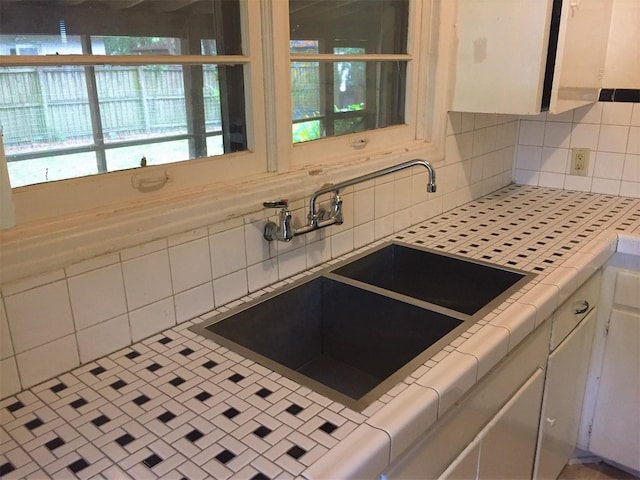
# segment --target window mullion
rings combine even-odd
[[[104,141],[103,128],[100,110],[95,71],[95,67],[91,65],[84,66],[87,91],[88,104],[92,129],[93,141],[95,146],[96,164],[98,173],[103,173],[107,172],[106,153],[104,147]],[[82,52],[90,56],[91,52],[91,41],[89,35],[81,35]]]

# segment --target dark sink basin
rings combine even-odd
[[[476,315],[482,310],[491,310],[507,296],[516,291],[529,280],[532,275],[467,259],[395,243],[391,243],[383,246],[354,260],[348,260],[346,264],[333,270],[332,273],[440,306],[458,312],[469,315]]]
[[[391,243],[323,271],[199,325],[190,329],[244,356],[356,410],[361,410],[405,377],[530,279],[533,275],[396,243]]]
[[[362,409],[452,339],[446,335],[463,324],[463,320],[432,311],[405,301],[373,292],[322,276],[316,276],[275,295],[270,295],[239,310],[214,319],[214,323],[195,325],[192,330],[213,339],[218,343],[355,409]]]

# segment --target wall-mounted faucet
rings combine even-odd
[[[288,208],[288,200],[283,200],[264,202],[263,206],[271,208],[281,208],[279,215],[279,224],[270,221],[265,225],[264,238],[268,241],[277,240],[287,242],[291,241],[295,236],[335,224],[339,225],[343,223],[342,202],[339,191],[350,186],[370,180],[414,166],[423,166],[429,171],[429,180],[427,186],[427,192],[436,192],[435,172],[431,165],[423,160],[415,159],[367,174],[336,184],[325,187],[315,192],[311,197],[308,217],[309,223],[299,228],[293,228],[291,214]],[[333,192],[330,212],[326,212],[322,209],[317,209],[316,203],[318,196]]]

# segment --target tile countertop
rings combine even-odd
[[[188,322],[1,401],[0,406],[0,475],[4,478],[150,478],[310,478],[374,477],[394,459],[503,357],[521,341],[616,250],[619,234],[623,234],[625,249],[637,250],[639,243],[632,239],[640,235],[640,200],[596,194],[523,186],[510,186],[387,238],[536,273],[537,277],[362,412],[355,412],[187,330],[189,326],[288,283],[280,283],[192,321]]]

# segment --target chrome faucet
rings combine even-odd
[[[432,193],[436,191],[435,172],[431,165],[423,160],[415,159],[367,174],[336,184],[325,187],[317,191],[311,196],[308,217],[309,223],[299,228],[292,227],[291,213],[288,209],[288,200],[271,201],[262,203],[265,207],[276,208],[281,208],[279,215],[279,224],[270,221],[265,226],[263,237],[268,241],[278,240],[288,242],[296,236],[335,224],[339,225],[343,223],[342,202],[339,191],[350,186],[370,180],[414,166],[423,166],[429,171],[429,179],[426,191]],[[333,192],[331,211],[327,213],[322,209],[317,209],[316,204],[318,197],[324,194]]]

